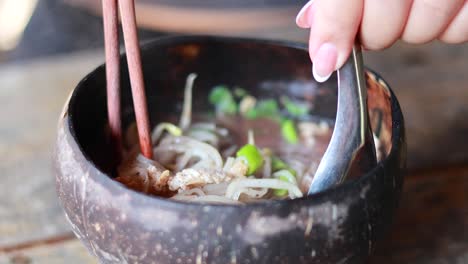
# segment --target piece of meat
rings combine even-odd
[[[220,170],[200,169],[196,169],[188,168],[176,173],[176,175],[169,180],[168,184],[171,191],[184,190],[215,183],[215,184],[232,180],[235,176],[229,173],[224,172]]]
[[[244,176],[246,175],[248,170],[248,165],[247,167],[246,163],[239,159],[236,159],[233,164],[232,167],[227,170],[228,173],[233,175],[240,176]]]
[[[244,160],[243,158],[238,158],[228,157],[223,168],[223,172],[236,176],[246,176],[248,170],[248,166]]]
[[[171,172],[155,161],[149,160],[140,154],[137,156],[126,160],[118,169],[118,176],[115,180],[123,184],[129,188],[138,191],[149,194],[162,195],[168,192],[168,182],[171,177]]]

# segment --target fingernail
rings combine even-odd
[[[303,6],[303,7],[299,12],[296,17],[296,24],[300,27],[305,28],[309,28],[311,24],[311,17],[310,15],[306,15],[306,12],[311,5],[313,4],[314,0],[310,0],[307,4]]]
[[[329,79],[329,78],[335,69],[336,64],[337,60],[337,50],[336,46],[330,43],[323,43],[317,51],[313,60],[313,65],[312,69],[313,75],[317,82],[324,82]]]

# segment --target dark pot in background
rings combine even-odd
[[[81,81],[74,92],[59,123],[55,162],[58,195],[74,232],[92,253],[104,263],[255,263],[350,263],[362,261],[371,253],[375,243],[390,225],[401,193],[406,150],[403,117],[396,98],[381,78],[372,72],[367,72],[369,111],[373,129],[382,143],[384,157],[374,169],[365,175],[315,195],[294,200],[249,204],[243,206],[188,204],[144,195],[128,189],[110,178],[114,166],[105,135],[106,114],[105,83],[105,70],[101,65]],[[266,95],[273,96],[283,94],[312,101],[314,105],[313,115],[334,119],[336,108],[336,76],[324,84],[319,84],[311,80],[311,67],[306,48],[299,44],[258,40],[196,36],[161,38],[143,46],[142,53],[144,73],[152,124],[180,112],[185,78],[191,72],[198,73],[195,95],[194,109],[201,111],[206,107],[206,96],[213,85],[222,84],[242,86],[258,96]],[[125,125],[133,118],[128,73],[125,68],[122,73],[122,100]]]

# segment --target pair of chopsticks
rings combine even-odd
[[[152,159],[152,152],[150,136],[149,120],[143,76],[136,21],[134,0],[102,0],[104,27],[106,73],[107,85],[106,83],[107,95],[108,115],[111,139],[118,157],[120,159],[122,151],[122,132],[121,117],[120,94],[120,59],[119,44],[118,21],[118,11],[117,4],[119,5],[126,53],[134,106],[140,147],[142,154],[147,158]]]

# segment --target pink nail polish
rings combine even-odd
[[[331,75],[335,69],[337,61],[337,55],[338,57],[337,49],[335,45],[331,43],[324,43],[318,49],[313,60],[313,74],[315,79],[319,82],[323,82],[327,80]]]
[[[306,28],[310,28],[311,24],[311,14],[308,13],[310,12],[307,12],[311,5],[313,4],[314,0],[310,0],[307,4],[302,7],[302,8],[298,13],[296,17],[296,23],[299,27]]]

